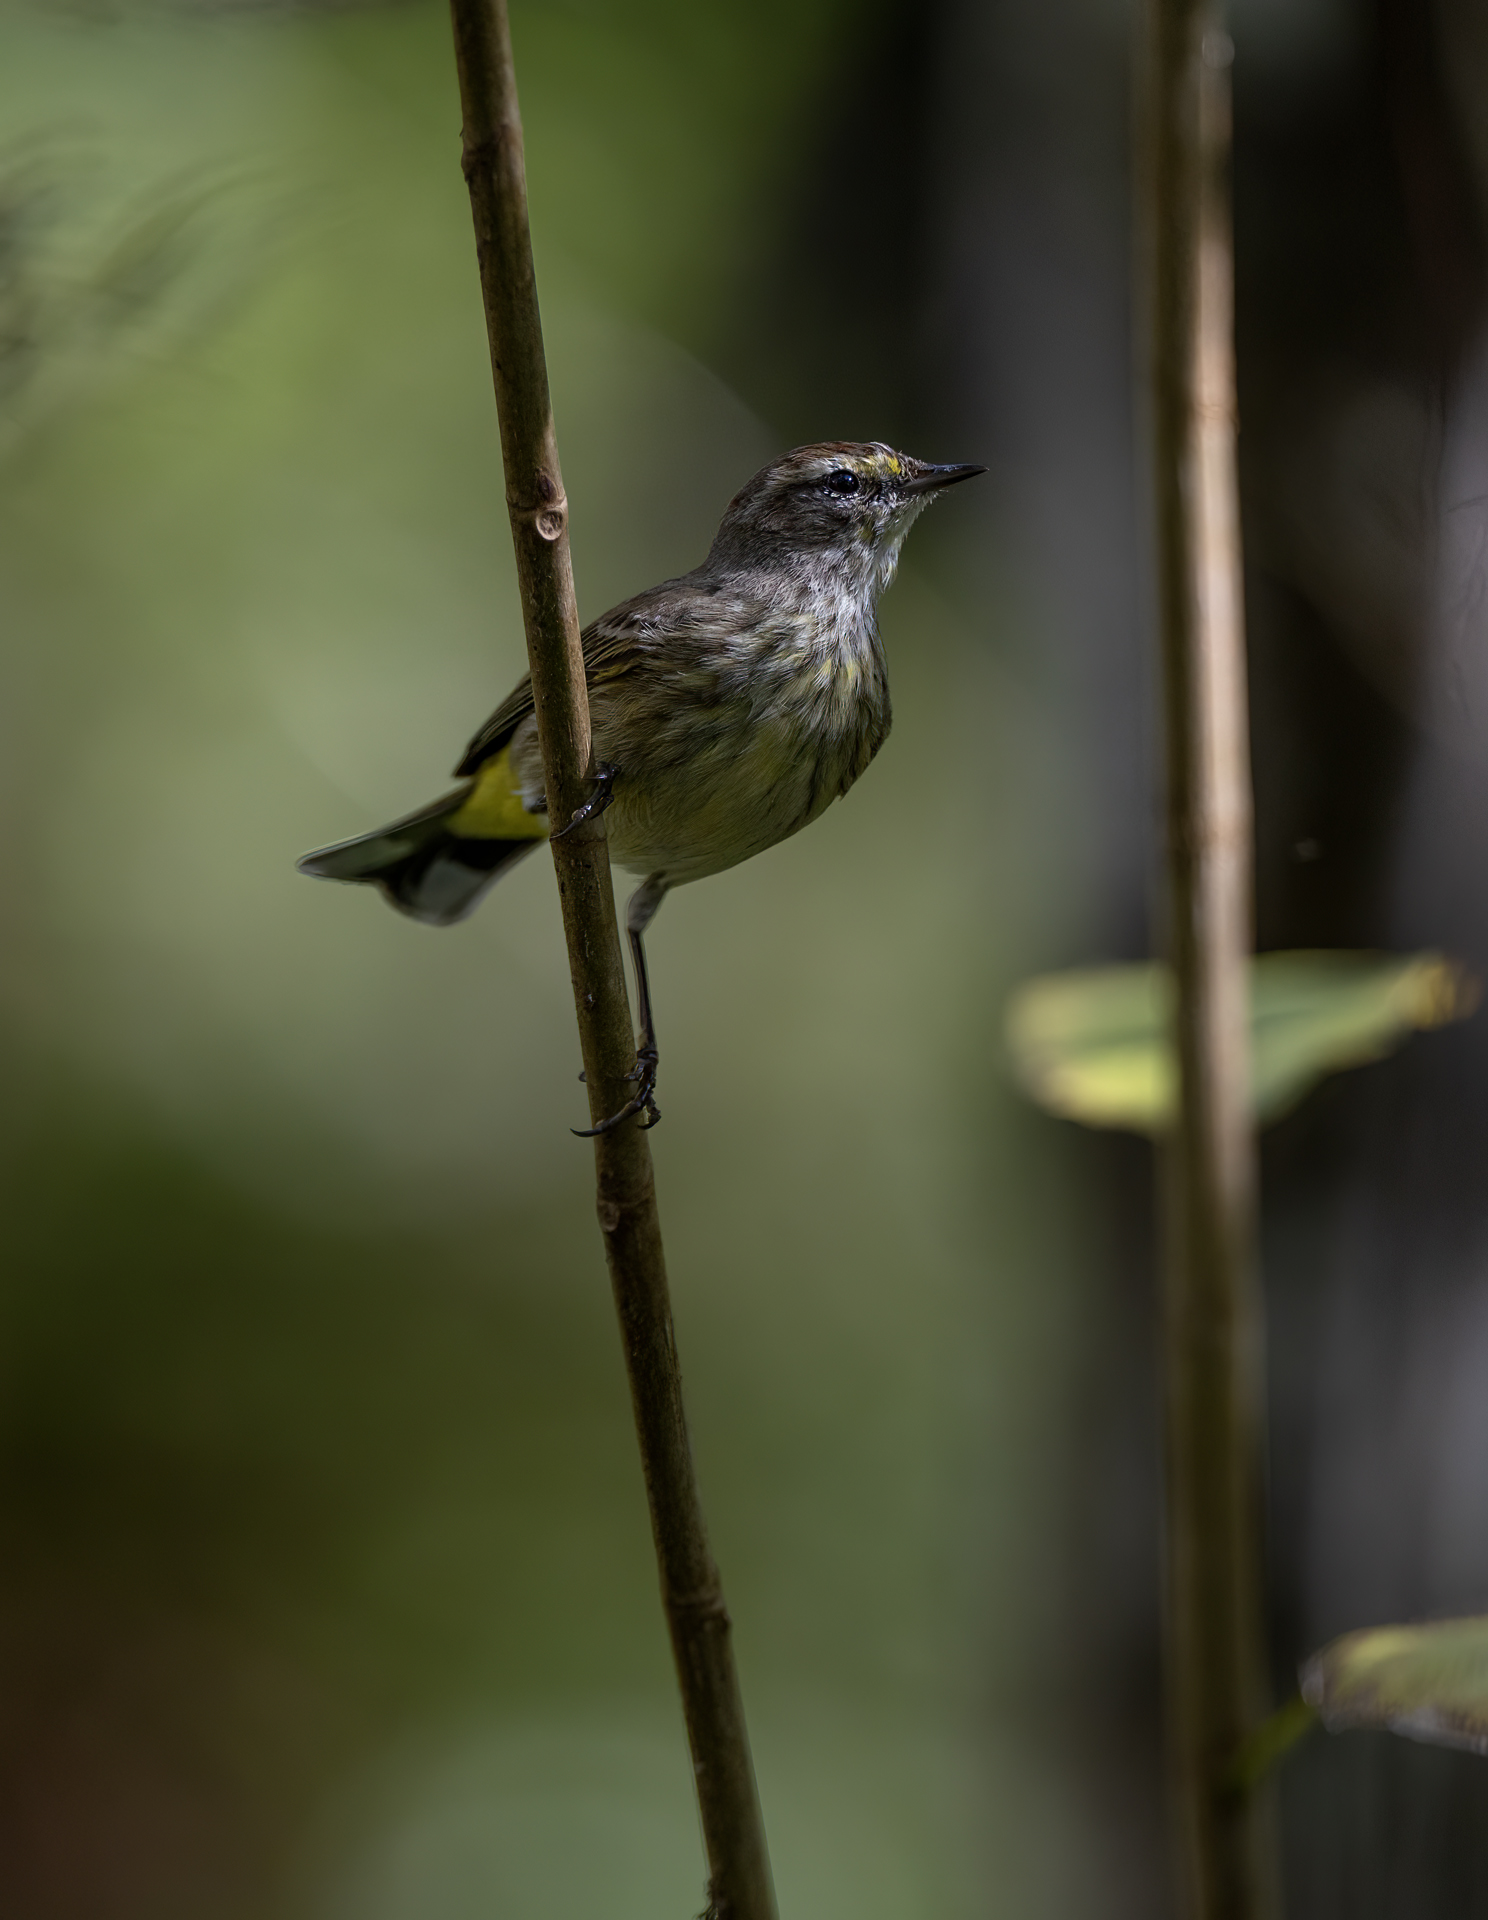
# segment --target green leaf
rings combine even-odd
[[[1324,1075],[1379,1059],[1398,1047],[1411,1031],[1440,1026],[1469,1015],[1478,1003],[1478,985],[1458,964],[1434,952],[1405,957],[1346,951],[1295,951],[1261,955],[1253,962],[1251,984],[1252,1090],[1255,1115],[1262,1125],[1289,1111]],[[1015,1074],[1025,1092],[1053,1113],[1093,1126],[1159,1133],[1171,1124],[1176,1106],[1176,1070],[1171,1036],[1172,990],[1169,970],[1159,962],[1045,975],[1024,983],[1008,1005],[1006,1032]]]
[[[1318,1718],[1315,1708],[1299,1693],[1270,1714],[1244,1743],[1232,1766],[1228,1783],[1231,1791],[1247,1798],[1288,1753],[1316,1726]]]
[[[1358,1728],[1388,1730],[1424,1742],[1488,1754],[1488,1617],[1476,1617],[1412,1626],[1387,1626],[1352,1633],[1330,1644],[1306,1663],[1301,1676],[1302,1695],[1332,1732]]]

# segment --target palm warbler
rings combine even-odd
[[[636,1114],[654,1125],[657,1047],[642,936],[670,888],[732,867],[802,829],[861,776],[888,734],[892,711],[875,611],[911,523],[937,493],[986,469],[924,463],[877,443],[833,443],[798,447],[755,475],[730,503],[706,560],[690,573],[644,592],[603,615],[582,633],[596,774],[594,794],[574,820],[608,809],[608,847],[621,866],[645,877],[626,909],[641,1021],[634,1097],[598,1131]],[[383,829],[306,855],[297,865],[311,876],[375,883],[399,910],[430,925],[447,926],[466,916],[498,876],[550,833],[530,681],[525,678],[476,735],[455,771],[462,783],[454,792]]]

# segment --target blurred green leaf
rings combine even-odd
[[[1313,1706],[1299,1693],[1288,1700],[1268,1716],[1244,1743],[1231,1769],[1230,1783],[1232,1790],[1243,1796],[1253,1793],[1272,1770],[1305,1736],[1317,1723],[1317,1715]]]
[[[1415,1626],[1388,1626],[1354,1632],[1333,1642],[1306,1662],[1301,1675],[1302,1695],[1330,1731],[1384,1729],[1427,1743],[1488,1753],[1488,1617],[1475,1617]]]
[[[222,188],[215,182],[197,183],[173,194],[166,191],[128,226],[78,291],[78,303],[93,327],[107,334],[116,334],[149,314],[189,269],[196,249],[194,230]]]
[[[132,183],[125,162],[113,171],[58,135],[0,153],[0,454],[11,452],[27,431],[95,391],[103,375],[166,358],[244,299],[265,252],[258,229],[272,219],[270,196],[249,170],[197,161],[173,176]]]
[[[1456,963],[1434,952],[1405,957],[1346,951],[1295,951],[1258,956],[1252,970],[1251,1015],[1254,1112],[1266,1124],[1293,1108],[1321,1077],[1386,1056],[1412,1031],[1433,1028],[1467,1016],[1478,1005],[1478,984]],[[1176,1067],[1171,1043],[1172,991],[1168,969],[1158,962],[1044,975],[1023,984],[1009,1003],[1006,1030],[1014,1071],[1022,1089],[1051,1112],[1089,1125],[1158,1133],[1170,1123],[1175,1105]]]

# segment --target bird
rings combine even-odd
[[[592,728],[592,791],[570,821],[550,832],[531,681],[525,677],[477,732],[454,770],[460,785],[436,801],[376,831],[304,855],[297,868],[310,876],[375,884],[398,911],[431,926],[448,926],[466,918],[497,879],[537,845],[604,811],[611,859],[642,879],[625,912],[641,1021],[632,1098],[583,1137],[605,1132],[635,1115],[646,1128],[661,1118],[654,1099],[659,1057],[643,937],[669,890],[729,869],[800,831],[853,786],[885,742],[892,718],[886,661],[877,623],[878,597],[892,582],[905,536],[922,510],[945,490],[986,471],[982,465],[926,463],[879,442],[831,441],[796,447],[754,474],[729,503],[707,556],[697,568],[621,602],[581,633]]]

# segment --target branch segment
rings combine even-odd
[[[710,1870],[710,1913],[718,1920],[775,1920],[774,1896],[721,1584],[708,1545],[685,1421],[649,1145],[642,1127],[630,1121],[596,1137],[597,1208],[623,1339],[662,1588],[687,1722]],[[463,165],[471,199],[513,535],[550,820],[571,821],[592,789],[590,722],[568,539],[568,512],[552,418],[528,224],[522,136],[505,0],[451,0],[464,125]],[[635,1055],[602,815],[594,814],[552,843],[592,1117],[596,1123],[625,1104]]]
[[[1251,943],[1251,798],[1235,444],[1232,261],[1227,202],[1230,45],[1208,0],[1149,0],[1150,54],[1148,116],[1156,531],[1167,774],[1167,930],[1176,989],[1179,1121],[1164,1151],[1167,1531],[1166,1661],[1173,1777],[1188,1873],[1185,1909],[1196,1920],[1257,1920],[1275,1910],[1273,1875],[1258,1807],[1233,1791],[1233,1763],[1261,1718],[1264,1692],[1260,1558],[1262,1415],[1261,1306],[1255,1266],[1255,1138],[1250,1106],[1246,986]]]

